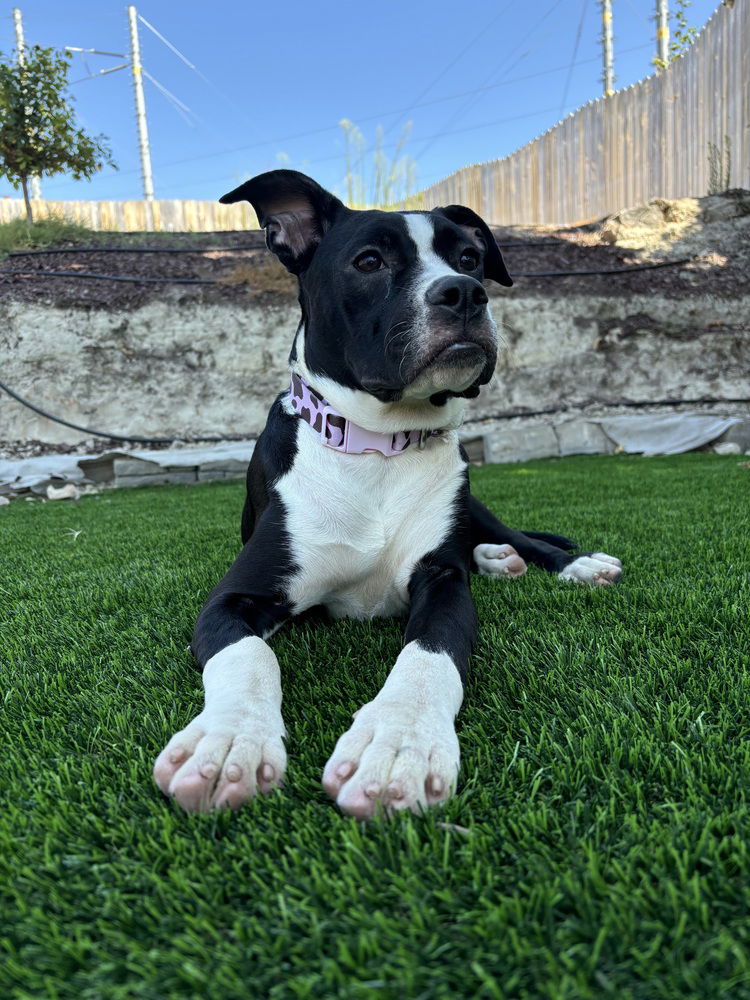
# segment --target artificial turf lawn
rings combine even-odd
[[[401,646],[398,621],[291,625],[272,640],[282,667],[290,765],[285,789],[233,813],[185,816],[151,784],[151,762],[174,730],[186,724],[201,706],[201,683],[186,648],[199,605],[236,553],[243,486],[238,483],[107,492],[72,505],[17,502],[0,511],[4,735],[0,853],[2,864],[0,997],[7,998],[234,998],[359,997],[741,998],[750,996],[750,860],[748,856],[750,473],[734,458],[697,454],[673,458],[591,457],[473,469],[473,491],[513,526],[566,532],[584,544],[622,557],[627,571],[621,587],[593,590],[567,585],[535,568],[516,582],[473,578],[481,632],[459,726],[462,762],[459,794],[441,810],[360,824],[340,814],[319,787],[321,769],[354,710],[376,693]]]

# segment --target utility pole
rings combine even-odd
[[[142,78],[142,71],[137,21],[137,11],[135,5],[128,5],[128,11],[130,34],[130,52],[140,153],[143,188],[143,194],[146,201],[147,223],[150,229],[153,228],[153,211],[150,203],[154,201],[154,194],[149,143]]]
[[[17,58],[18,64],[22,66],[24,63],[24,46],[25,48],[23,29],[22,14],[20,8],[13,8],[13,18],[16,38]],[[41,189],[40,178],[36,176],[31,176],[31,197],[35,200],[41,200],[42,196]]]
[[[669,40],[668,5],[668,0],[656,0],[656,12],[657,28],[656,32],[657,50],[657,58],[663,67],[669,62],[668,51]]]
[[[612,27],[612,0],[601,0],[602,16],[603,70],[604,96],[608,97],[614,94],[613,38]]]

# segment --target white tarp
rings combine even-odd
[[[69,482],[78,483],[84,479],[84,473],[77,463],[81,458],[94,456],[70,455],[52,455],[16,460],[0,459],[0,489],[7,488],[20,491],[47,482],[52,478],[59,479]]]
[[[702,414],[677,413],[671,414],[650,414],[617,416],[596,420],[603,431],[627,453],[642,453],[647,456],[679,454],[700,447],[713,441],[742,418]]]
[[[85,463],[93,461],[99,465],[113,459],[137,459],[152,464],[154,469],[199,468],[204,465],[215,467],[223,462],[248,462],[254,446],[254,441],[228,442],[191,448],[175,448],[156,451],[139,450],[135,451],[116,450],[97,455],[63,455],[55,454],[18,460],[0,459],[0,491],[18,491],[35,488],[42,490],[50,481],[80,483],[86,478]]]

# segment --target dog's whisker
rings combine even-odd
[[[410,322],[405,320],[391,326],[387,332],[384,341],[384,351],[386,354],[393,343],[400,335],[399,327],[404,328],[409,328]],[[389,338],[392,332],[393,336]]]

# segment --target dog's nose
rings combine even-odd
[[[446,310],[456,318],[461,318],[467,321],[471,319],[483,310],[488,301],[487,295],[484,288],[480,282],[469,276],[456,275],[438,279],[429,286],[426,292],[426,300],[428,304]]]

